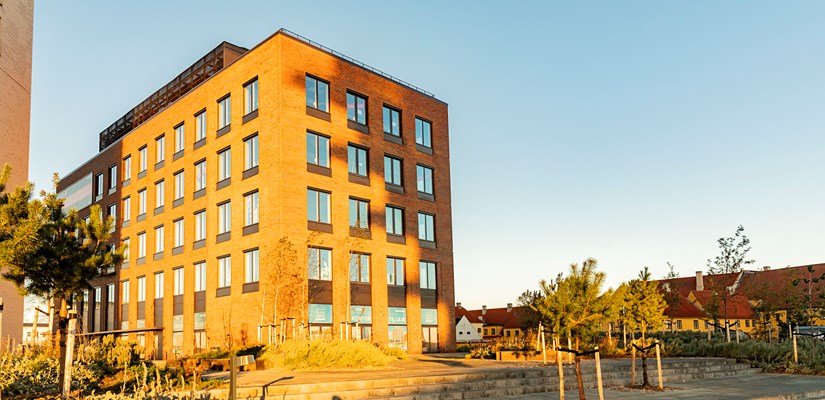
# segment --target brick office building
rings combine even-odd
[[[426,92],[282,29],[250,50],[223,43],[100,134],[100,153],[61,180],[59,189],[69,205],[88,215],[90,205],[97,204],[117,221],[112,241],[129,247],[126,262],[98,278],[80,306],[87,331],[117,331],[144,341],[160,358],[193,353],[205,349],[267,340],[283,325],[287,336],[297,333],[366,339],[417,351],[453,351],[455,340],[450,178],[447,105]],[[286,259],[282,237],[296,250],[297,260]],[[275,287],[281,295],[275,310]]]

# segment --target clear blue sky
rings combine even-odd
[[[717,255],[716,238],[733,234],[737,224],[744,224],[758,265],[785,266],[825,261],[825,23],[825,2],[527,2],[439,1],[255,2],[199,1],[185,2],[37,1],[35,8],[31,165],[30,178],[40,188],[48,187],[54,170],[64,174],[96,154],[98,133],[223,40],[251,48],[282,26],[426,89],[450,104],[450,118],[456,299],[468,307],[503,306],[543,278],[552,278],[571,263],[595,256],[614,287],[646,265],[660,278],[670,260],[684,277],[705,268],[705,260]]]

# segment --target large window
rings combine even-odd
[[[330,224],[331,219],[330,214],[330,193],[311,189],[307,189],[308,220],[311,221]]]
[[[160,299],[164,297],[164,287],[165,285],[164,278],[165,273],[161,271],[154,274],[155,289],[154,298],[156,299]]]
[[[123,159],[123,178],[121,178],[125,181],[130,180],[131,176],[131,162],[132,164],[131,155],[127,156]]]
[[[349,226],[353,228],[364,229],[369,229],[369,202],[361,199],[351,198],[349,200]]]
[[[185,191],[185,180],[184,171],[182,170],[174,174],[174,179],[175,185],[174,189],[175,191],[175,195],[174,199],[176,200],[183,199]]]
[[[307,163],[329,168],[329,138],[325,136],[316,134],[311,132],[307,132],[306,137],[306,145]]]
[[[206,211],[200,211],[195,213],[195,241],[205,240],[206,236]]]
[[[417,188],[418,192],[433,195],[433,170],[432,168],[420,165],[416,165],[417,179]]]
[[[184,150],[185,146],[185,125],[182,123],[174,128],[175,132],[175,153],[177,153]]]
[[[207,112],[203,111],[195,115],[195,143],[206,138],[206,113]]]
[[[383,109],[383,128],[384,132],[391,135],[401,137],[401,132],[400,111],[390,107],[384,106]]]
[[[420,240],[431,241],[435,241],[434,215],[418,212],[418,237]]]
[[[195,292],[204,291],[206,290],[206,262],[199,262],[194,265],[195,276],[194,289]]]
[[[325,112],[329,112],[329,88],[328,83],[314,77],[307,75],[306,78],[306,106],[320,110]]]
[[[431,122],[418,118],[415,119],[416,143],[417,144],[428,148],[432,148],[431,139]]]
[[[173,270],[173,277],[174,283],[173,281],[174,289],[173,294],[176,296],[184,294],[184,270],[181,266],[181,268],[177,268]]]
[[[389,257],[387,259],[387,279],[388,285],[397,286],[404,286],[404,259]]]
[[[159,208],[165,205],[165,180],[161,180],[155,183],[155,193],[156,195],[155,208]]]
[[[384,162],[385,182],[391,184],[400,186],[403,184],[402,177],[402,160],[394,157],[385,155]]]
[[[244,253],[245,257],[245,283],[259,282],[259,252],[258,248],[253,250],[247,251]]]
[[[244,86],[244,114],[246,115],[258,109],[258,79],[253,80]]]
[[[244,195],[245,205],[245,219],[244,223],[246,227],[258,223],[259,219],[259,195],[257,191]]]
[[[349,173],[361,176],[368,176],[368,150],[354,145],[348,145],[348,169]]]
[[[218,234],[227,233],[231,231],[231,202],[226,202],[218,205]]]
[[[255,167],[259,165],[259,155],[258,134],[249,138],[244,141],[245,157],[245,161],[244,170],[248,170]]]
[[[159,163],[163,162],[165,159],[165,136],[161,136],[156,139],[156,164]]]
[[[354,253],[350,253],[350,282],[366,283],[370,282],[370,254]]]
[[[123,263],[128,264],[130,259],[130,249],[131,251],[130,244],[130,238],[127,237],[122,240],[122,243],[124,247],[123,258]]]
[[[117,185],[118,176],[117,171],[117,164],[110,166],[108,170],[109,187],[110,191],[116,189]]]
[[[123,222],[127,222],[130,221],[131,209],[131,198],[126,196],[123,200],[123,207],[122,212],[123,218]]]
[[[386,206],[386,229],[387,233],[397,235],[404,235],[403,209],[391,206]]]
[[[144,302],[146,299],[146,278],[145,276],[141,276],[137,278],[137,301],[140,302]]]
[[[184,218],[173,221],[174,227],[174,247],[180,247],[184,245],[184,239],[185,241],[184,235],[185,231]]]
[[[311,247],[308,250],[308,278],[314,280],[323,280],[332,281],[332,265],[331,250],[319,248]]]
[[[195,191],[196,191],[206,188],[206,180],[207,176],[206,169],[206,160],[199,162],[195,164]]]
[[[104,191],[104,174],[100,173],[102,174],[97,174],[95,177],[95,191],[96,199],[102,198]]]
[[[230,125],[231,121],[231,96],[227,96],[218,102],[218,120],[219,124],[218,129],[220,129]]]
[[[421,289],[436,289],[436,264],[432,262],[421,261],[419,262],[420,270],[420,285]]]
[[[346,96],[347,106],[347,114],[348,120],[356,122],[365,125],[367,124],[367,102],[366,98],[356,94],[348,92]]]
[[[146,188],[142,189],[138,192],[139,201],[138,214],[138,216],[142,215],[146,213],[147,204],[146,193]]]
[[[144,172],[147,170],[148,158],[148,151],[147,146],[144,145],[144,146],[139,149],[139,172]]]
[[[128,304],[130,301],[130,281],[128,280],[123,280],[125,281],[121,281],[121,304]]]
[[[146,254],[146,232],[142,232],[137,235],[138,237],[138,258],[145,258]]]
[[[231,257],[229,256],[218,258],[218,287],[222,288],[231,286]]]
[[[228,149],[223,150],[218,153],[218,181],[222,181],[231,177],[231,149],[227,148]]]
[[[165,226],[161,225],[155,228],[155,254],[163,253],[164,249],[164,244],[165,240],[164,233],[164,227]]]

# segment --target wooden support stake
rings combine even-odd
[[[575,357],[574,356],[572,352],[568,352],[568,363],[571,364],[574,362],[573,358]],[[568,335],[567,342],[568,349],[572,349],[572,346],[571,339]]]
[[[631,385],[635,386],[636,372],[636,347],[631,345]]]
[[[560,346],[560,338],[554,338],[554,341],[556,349],[556,358],[558,369],[559,391],[559,396],[560,400],[564,400],[564,382],[563,365],[561,356],[561,352],[558,350]]]
[[[794,360],[794,364],[798,364],[798,357],[797,340],[796,336],[793,332],[791,328],[791,326],[789,323],[789,327],[790,333],[793,339]]]
[[[68,332],[66,342],[66,355],[64,367],[64,376],[62,392],[62,399],[69,399],[71,391],[71,381],[74,345],[75,340],[77,320],[73,310],[69,313]]]
[[[736,338],[736,342],[739,343],[740,343],[739,334],[739,325],[737,321],[735,332]]]
[[[546,341],[545,337],[544,332],[541,332],[541,342],[543,361],[544,365],[548,364],[547,363],[546,348]]]
[[[595,358],[596,370],[598,390],[599,400],[604,400],[603,389],[602,377],[600,363],[600,353],[597,347],[597,351],[595,353]]]
[[[663,384],[662,369],[661,364],[660,347],[660,343],[657,339],[656,344],[656,356],[657,360],[658,380],[658,386],[660,390],[663,390]]]

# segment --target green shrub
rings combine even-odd
[[[461,345],[456,348],[456,351],[462,353],[469,353],[470,351],[471,350],[469,345]]]
[[[473,348],[470,353],[465,358],[480,359],[496,359],[496,354],[490,345],[484,345],[482,346],[478,346]]]
[[[377,346],[365,341],[319,340],[291,340],[282,343],[270,345],[265,348],[261,356],[267,367],[286,371],[307,370],[344,369],[367,369],[385,366],[390,362],[402,358],[406,358],[406,354],[397,349],[382,349]]]

